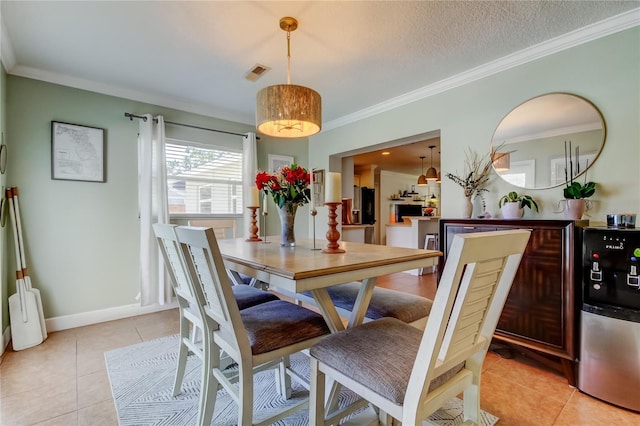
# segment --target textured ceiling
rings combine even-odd
[[[254,123],[256,92],[264,86],[286,83],[286,35],[277,24],[282,16],[293,16],[299,20],[299,29],[291,34],[291,83],[309,86],[321,94],[323,101],[323,121],[327,127],[348,117],[472,69],[482,66],[572,31],[640,7],[639,1],[231,1],[69,1],[19,1],[1,0],[0,9],[3,25],[1,58],[8,73],[39,79],[245,123]],[[243,77],[257,63],[273,68],[254,83]]]

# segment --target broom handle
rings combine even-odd
[[[11,190],[13,195],[14,203],[14,207],[16,219],[16,226],[18,234],[19,246],[21,262],[23,276],[24,276],[26,288],[30,291],[32,287],[30,277],[29,277],[26,263],[26,259],[24,246],[24,242],[21,223],[21,217],[18,198],[18,188],[14,186]]]
[[[23,275],[22,271],[18,236],[16,218],[14,208],[12,189],[6,189],[6,195],[10,204],[10,216],[13,226],[14,245],[17,265],[16,276],[16,290],[19,296],[23,322],[27,323],[28,319],[26,305],[26,298]]]

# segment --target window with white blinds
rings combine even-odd
[[[243,214],[242,167],[242,152],[218,148],[208,148],[179,141],[166,142],[166,160],[169,214]]]

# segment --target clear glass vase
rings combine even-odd
[[[281,226],[281,231],[280,240],[281,246],[288,247],[292,247],[296,246],[294,230],[295,216],[297,209],[298,205],[293,203],[286,203],[280,208],[278,208]]]

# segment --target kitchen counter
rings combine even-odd
[[[386,245],[390,246],[412,248],[424,248],[426,234],[433,234],[437,235],[439,231],[438,229],[440,216],[403,216],[403,222],[390,224],[386,224]],[[420,270],[411,270],[410,273],[417,275]]]
[[[374,225],[366,224],[352,224],[350,225],[342,225],[342,240],[344,241],[374,244],[375,242],[374,229]]]
[[[403,216],[403,220],[406,222],[413,223],[413,221],[436,221],[436,222],[441,218],[438,216]]]

